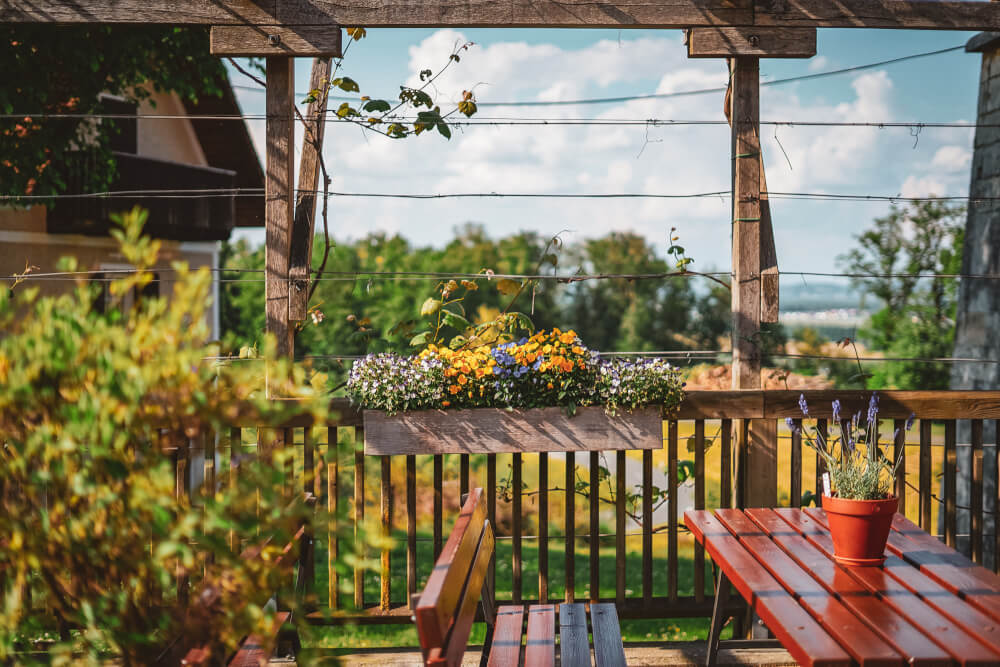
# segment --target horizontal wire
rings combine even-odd
[[[662,127],[679,126],[708,126],[729,125],[728,121],[720,119],[605,118],[524,117],[478,117],[447,121],[449,125],[460,126],[489,125],[517,125],[540,126],[552,125],[647,126]],[[285,117],[260,114],[161,114],[137,115],[114,113],[14,113],[0,114],[0,119],[11,119],[29,122],[40,119],[172,120],[222,120],[243,121]],[[1000,123],[944,122],[928,121],[821,121],[799,120],[760,120],[759,125],[786,127],[857,127],[862,128],[955,129],[1000,128]],[[303,120],[310,121],[322,120],[327,123],[358,124],[358,120],[327,116],[303,116]],[[418,122],[420,117],[406,116],[387,116],[380,119],[380,123],[399,122]]]
[[[726,92],[727,87],[717,87],[673,92],[603,98],[593,98],[572,100],[552,101],[492,102],[485,101],[476,103],[480,107],[529,107],[594,105],[653,99],[663,99],[721,93]],[[964,50],[966,45],[962,44],[951,47],[902,56],[886,60],[833,70],[761,82],[761,86],[772,86],[817,79],[865,70],[892,64]],[[264,88],[252,86],[234,85],[232,88],[260,93],[266,92]],[[359,98],[329,96],[330,100],[345,101],[354,101]],[[297,97],[306,98],[310,93],[296,93]]]
[[[856,363],[893,362],[932,363],[975,363],[1000,364],[1000,360],[990,359],[955,357],[924,358],[916,357],[865,357],[778,353],[769,353],[765,356],[787,359],[822,360]],[[616,357],[635,356],[655,358],[699,360],[733,355],[731,351],[692,351],[676,350],[674,351],[619,351],[597,352],[601,357]],[[360,359],[368,355],[306,355],[296,360],[320,360],[343,361]],[[262,359],[249,359],[237,357],[216,356],[203,358],[212,361],[265,361]]]
[[[382,281],[437,281],[445,279],[465,279],[480,280],[503,279],[548,281],[567,284],[579,282],[606,280],[622,280],[633,281],[704,277],[733,278],[732,272],[683,272],[616,274],[513,274],[498,273],[487,275],[483,273],[395,271],[324,271],[322,276],[311,280],[319,282]],[[910,273],[853,273],[786,271],[778,271],[779,275],[844,278],[855,280],[874,279],[945,279],[1000,280],[1000,274]],[[119,278],[107,277],[106,274],[131,275],[141,272],[134,269],[95,270],[88,271],[55,272],[15,274],[0,277],[0,280],[74,280],[79,277],[85,277],[94,282],[113,282]],[[265,274],[267,269],[235,268],[204,268],[212,273]],[[162,274],[175,274],[180,270],[170,267],[150,269],[146,272],[155,274],[153,282],[163,281]],[[266,278],[250,279],[237,279],[215,278],[213,282],[266,282]],[[288,278],[290,282],[298,279]]]
[[[408,193],[346,192],[300,189],[295,189],[295,194],[310,194],[327,197],[411,199],[418,200],[483,198],[572,199],[692,199],[731,196],[731,190],[678,194],[644,193],[565,193],[483,192],[430,194]],[[259,197],[264,195],[264,188],[234,188],[202,189],[187,189],[137,190],[109,191],[90,193],[39,195],[0,195],[0,201],[118,198],[119,197],[155,199],[193,199],[219,197]],[[1000,201],[1000,196],[963,196],[959,195],[918,197],[914,196],[789,192],[762,192],[771,199],[782,199],[828,201],[858,201],[867,202],[880,201],[894,203],[952,202],[984,203]]]

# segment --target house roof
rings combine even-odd
[[[262,193],[265,186],[264,172],[250,136],[246,122],[190,118],[191,123],[208,163],[212,167],[236,171],[236,187],[240,189],[256,189]],[[193,116],[200,115],[238,115],[242,113],[227,75],[223,71],[219,84],[222,91],[222,96],[203,95],[195,102],[184,100],[185,110]],[[240,227],[264,227],[264,194],[235,197],[235,226]]]

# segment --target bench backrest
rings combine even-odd
[[[438,559],[415,608],[415,620],[426,665],[460,665],[473,624],[495,545],[492,528],[486,516],[485,497],[482,488],[476,488],[469,495],[463,506],[455,526]],[[487,594],[484,606],[488,622],[492,622],[492,601]]]

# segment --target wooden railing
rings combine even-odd
[[[477,485],[486,489],[489,517],[497,533],[498,555],[489,577],[504,577],[496,595],[519,602],[603,599],[616,602],[623,619],[710,616],[712,603],[711,578],[702,549],[689,538],[679,518],[685,509],[741,506],[760,479],[776,479],[774,494],[780,505],[797,504],[816,491],[822,470],[819,459],[784,422],[785,418],[828,432],[831,401],[840,398],[844,418],[868,408],[869,391],[745,391],[741,392],[691,392],[674,417],[664,421],[664,448],[657,451],[364,456],[362,416],[340,400],[335,403],[336,415],[328,424],[293,423],[280,425],[286,442],[294,444],[302,482],[332,514],[344,517],[352,525],[340,526],[340,539],[317,533],[317,562],[306,563],[307,585],[315,593],[316,609],[308,618],[316,623],[373,622],[410,622],[409,597],[423,585],[458,509],[461,496]],[[996,570],[1000,544],[994,522],[998,473],[995,436],[983,442],[988,420],[1000,420],[1000,392],[910,392],[880,391],[880,425],[895,457],[905,452],[898,485],[901,512],[977,561]],[[396,546],[379,549],[374,570],[357,565],[345,579],[335,566],[345,532],[362,525],[368,516],[384,534],[397,536]],[[258,438],[274,429],[246,423],[211,441],[189,441],[188,447],[204,447],[205,483],[220,479],[231,453],[252,451]],[[751,446],[769,453],[775,469],[763,472],[746,468]],[[181,462],[196,460],[199,453],[178,451],[179,492],[188,492],[192,485]],[[797,404],[803,392],[811,413],[805,417]],[[772,433],[771,441],[755,441],[754,432]],[[913,414],[917,419],[912,431],[905,431],[905,421]],[[972,469],[959,466],[960,447]],[[968,492],[968,504],[959,503],[959,491]],[[678,470],[689,472],[689,479],[681,485]],[[967,428],[967,443],[958,437]]]

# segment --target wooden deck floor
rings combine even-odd
[[[705,641],[695,642],[648,643],[625,644],[626,662],[629,666],[647,667],[673,665],[705,665]],[[334,655],[341,664],[363,667],[413,667],[421,665],[420,651],[395,649],[371,649],[362,652],[350,653],[332,650],[311,657],[310,664],[333,664]],[[730,666],[792,667],[797,664],[784,649],[746,649],[730,650],[722,649],[719,655],[719,665]],[[465,655],[462,667],[477,667],[480,663],[480,651],[471,649]],[[272,665],[293,663],[273,661]]]

